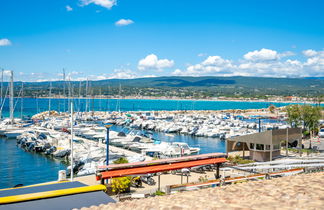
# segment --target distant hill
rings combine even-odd
[[[120,92],[119,87],[121,85],[121,95],[132,95],[161,96],[165,95],[170,96],[177,95],[178,93],[182,96],[193,96],[198,94],[204,97],[213,96],[251,96],[274,95],[288,95],[311,96],[323,95],[324,91],[324,80],[322,77],[318,78],[280,78],[258,77],[243,77],[239,76],[231,77],[183,77],[177,76],[167,77],[162,77],[139,78],[131,79],[112,79],[96,81],[90,81],[91,90],[90,94],[98,95],[100,91],[103,94],[115,95]],[[26,91],[26,95],[44,95],[48,94],[49,82],[29,82],[24,84]],[[64,82],[62,81],[52,82],[53,89],[53,93],[59,94],[63,92]],[[80,82],[73,81],[71,86],[74,90],[74,95],[78,93]],[[81,84],[81,94],[85,95],[85,80]],[[19,82],[16,82],[16,89],[20,87]],[[65,85],[67,92],[68,86],[66,81]]]

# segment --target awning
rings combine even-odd
[[[101,172],[101,176],[97,176],[97,180],[104,179],[108,179],[116,177],[120,177],[124,176],[133,175],[144,174],[161,172],[175,170],[186,168],[189,168],[197,166],[205,165],[218,164],[227,162],[226,158],[222,157],[223,158],[211,158],[199,160],[195,160],[182,162],[168,163],[157,165],[149,165],[141,167],[130,168],[122,169],[118,169],[107,171]]]

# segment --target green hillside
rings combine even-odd
[[[292,95],[301,96],[318,96],[324,94],[324,78],[276,78],[254,77],[152,77],[150,78],[122,79],[114,79],[95,81],[89,81],[89,95],[97,95],[101,92],[102,95],[118,95],[119,93],[124,96],[136,95],[147,96],[177,96],[184,97],[188,96],[202,98],[208,97],[223,96],[263,97],[266,95],[273,95],[288,96]],[[52,94],[62,94],[65,85],[66,95],[70,86],[73,91],[73,95],[77,96],[80,89],[81,95],[85,95],[86,81],[81,82],[81,90],[80,88],[80,82],[76,81],[70,82],[57,81],[52,83]],[[24,84],[26,96],[47,96],[49,91],[49,82],[30,82]],[[15,93],[20,89],[21,82],[15,82]]]

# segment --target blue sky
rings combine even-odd
[[[63,67],[73,80],[116,78],[128,78],[166,75],[209,76],[230,76],[234,75],[253,76],[295,77],[306,76],[324,76],[324,1],[256,0],[199,0],[79,0],[26,0],[6,1],[2,0],[0,4],[0,67],[6,70],[14,70],[16,80],[32,81],[55,80],[60,79]]]

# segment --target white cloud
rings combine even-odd
[[[141,59],[138,63],[138,69],[143,71],[146,70],[150,70],[148,69],[161,71],[165,68],[169,68],[173,66],[174,65],[174,61],[173,60],[163,59],[158,59],[158,57],[154,54],[149,54],[151,55],[147,55],[144,59]]]
[[[294,53],[289,51],[280,53],[274,50],[266,49],[261,49],[250,52],[244,55],[242,59],[235,61],[228,60],[218,56],[210,56],[200,63],[193,65],[189,65],[185,70],[177,69],[171,73],[174,75],[191,76],[251,76],[274,77],[293,77],[324,76],[324,51],[307,50],[302,52],[307,58],[305,61],[293,59],[283,59],[284,57],[296,55]]]
[[[121,19],[115,22],[116,27],[117,26],[124,26],[129,25],[134,23],[134,21],[130,19]]]
[[[207,54],[205,53],[200,53],[196,56],[201,57],[207,56]]]
[[[279,59],[279,55],[276,51],[268,49],[262,48],[261,50],[257,50],[250,52],[249,52],[246,54],[244,56],[245,59],[251,61],[266,61]]]
[[[73,8],[71,6],[67,5],[65,6],[67,7],[65,7],[68,12],[73,11]]]
[[[209,56],[209,57],[205,59],[205,60],[198,64],[193,65],[189,65],[185,71],[179,70],[181,69],[177,69],[171,74],[175,75],[188,76],[195,76],[212,75],[216,75],[214,74],[221,75],[226,75],[231,74],[233,68],[235,68],[235,67],[232,63],[232,61],[221,58],[223,57],[217,56]]]
[[[80,0],[81,6],[86,6],[90,4],[93,4],[104,7],[108,9],[110,9],[117,4],[117,0]]]
[[[304,50],[303,53],[304,55],[308,57],[312,57],[318,54],[317,53],[315,50],[309,49],[308,50]]]
[[[12,44],[10,40],[5,38],[4,39],[0,39],[0,46],[10,46]]]

